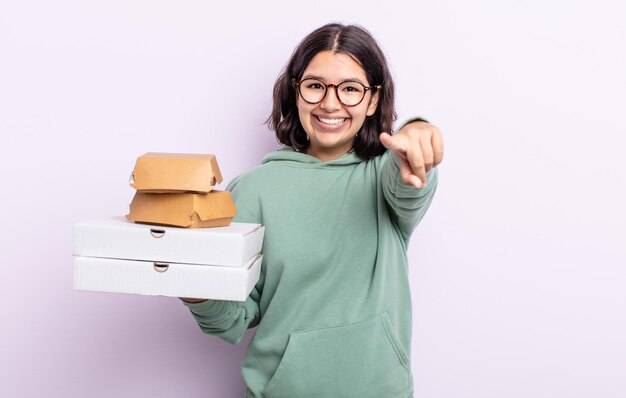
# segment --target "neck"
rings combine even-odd
[[[305,152],[309,155],[318,158],[321,162],[325,162],[337,159],[344,155],[353,151],[353,148],[349,148],[348,150],[342,149],[338,149],[334,151],[317,151],[313,148],[309,147]]]

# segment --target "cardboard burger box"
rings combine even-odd
[[[223,180],[214,154],[151,153],[142,154],[137,160],[131,178],[131,184],[137,191],[130,205],[130,211],[126,218],[135,222],[193,228],[203,228],[229,225],[236,214],[235,205],[229,192],[215,191],[214,187]]]
[[[182,193],[146,193],[137,191],[130,205],[130,211],[126,218],[132,221],[143,223],[157,224],[193,228],[201,228],[225,226],[229,225],[236,214],[236,209],[230,193],[226,191],[216,191],[206,194]]]
[[[188,229],[132,223],[120,217],[75,223],[74,229],[74,253],[75,259],[74,286],[75,290],[82,290],[215,299],[224,300],[245,301],[259,278],[262,258],[261,252],[264,230],[263,225],[247,223],[233,223],[225,227],[197,229]]]
[[[208,193],[223,180],[215,155],[209,154],[158,153],[150,152],[138,157],[129,184],[138,191],[155,193],[182,192]]]

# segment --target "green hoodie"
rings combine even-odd
[[[238,210],[235,221],[265,224],[266,229],[263,250],[264,255],[260,279],[245,303],[211,300],[199,303],[186,303],[203,331],[218,336],[231,343],[240,343],[248,327],[258,326],[242,363],[242,373],[248,388],[247,397],[286,398],[307,397],[410,398],[413,392],[410,358],[412,315],[406,251],[409,237],[431,202],[437,182],[437,169],[429,172],[427,186],[421,190],[401,183],[397,155],[391,151],[365,162],[352,152],[332,161],[323,162],[312,156],[285,148],[269,154],[260,166],[236,178],[229,186]]]

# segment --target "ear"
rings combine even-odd
[[[368,106],[366,115],[368,116],[372,116],[375,112],[377,108],[379,99],[379,94],[380,90],[376,90],[376,91],[372,96],[370,100],[370,102]]]
[[[299,90],[296,88],[295,83],[295,78],[292,78],[291,81],[291,88],[294,89],[295,93],[296,101],[296,108],[299,109],[300,105],[300,97]]]

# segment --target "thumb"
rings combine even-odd
[[[379,138],[381,142],[386,148],[395,152],[404,152],[404,148],[402,144],[401,140],[398,140],[397,137],[391,135],[385,132],[382,132],[379,136]]]

